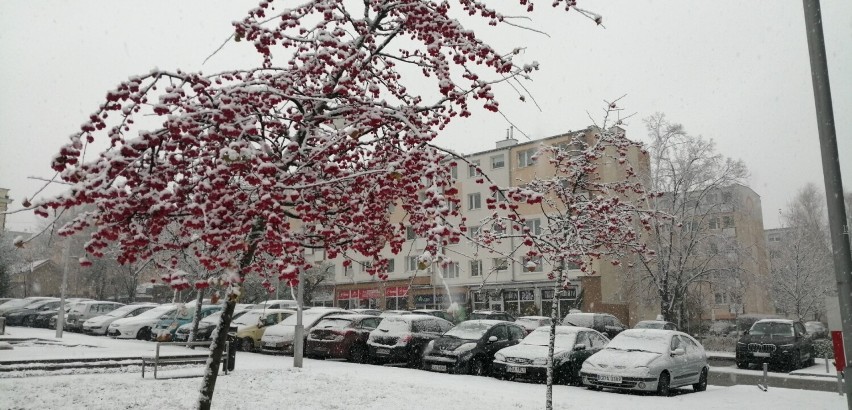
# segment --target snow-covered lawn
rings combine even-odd
[[[347,362],[306,360],[302,369],[293,369],[291,357],[263,355],[239,352],[234,373],[219,376],[213,406],[220,409],[470,409],[540,409],[544,407],[544,385],[498,380],[492,378],[441,374],[402,368],[352,364]],[[181,409],[194,407],[201,381],[200,377],[155,380],[149,376],[142,380],[138,366],[121,369],[107,369],[108,373],[88,374],[82,371],[40,372],[17,378],[14,373],[0,373],[0,408],[21,409]],[[709,387],[707,392],[693,393],[691,388],[681,389],[681,394],[673,397],[590,391],[579,387],[555,386],[554,391],[555,408],[636,409],[841,409],[846,407],[846,399],[833,393],[770,388],[767,393],[753,386]],[[162,376],[200,374],[202,370],[200,366],[162,371]],[[95,342],[106,345],[127,343],[98,337]],[[0,351],[0,359],[8,360],[16,354],[15,350]],[[68,339],[81,340],[87,336],[73,335]],[[30,356],[24,349],[17,349],[19,354]],[[145,342],[144,346],[150,348],[155,344]]]

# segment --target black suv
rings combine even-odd
[[[746,368],[752,363],[765,363],[791,370],[814,365],[814,349],[812,340],[802,323],[791,320],[779,319],[764,319],[756,322],[751,327],[739,340],[736,347],[736,363],[738,368]]]
[[[568,313],[562,321],[562,325],[566,325],[590,328],[599,332],[611,339],[627,328],[614,315],[603,313]]]
[[[495,320],[468,320],[459,324],[428,344],[424,352],[423,369],[444,372],[449,372],[478,375],[486,375],[490,373],[491,364],[494,360],[494,354],[501,349],[517,344],[525,337],[527,331],[521,326],[510,322]]]

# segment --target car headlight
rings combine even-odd
[[[434,340],[431,340],[427,345],[425,348],[424,353],[425,354],[429,354],[434,348]]]
[[[547,363],[547,358],[536,358],[533,360],[533,364],[536,365],[546,365]]]
[[[477,345],[476,343],[466,343],[459,346],[453,351],[458,354],[462,354],[474,349]]]
[[[636,366],[635,369],[640,372],[644,374],[650,374],[651,372],[649,367],[647,366]]]
[[[495,360],[501,361],[505,361],[506,357],[504,354],[497,352],[499,353],[495,353]]]

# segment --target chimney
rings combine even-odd
[[[516,145],[519,142],[513,138],[513,128],[515,127],[510,127],[506,133],[506,139],[502,140],[496,142],[496,149],[504,148]]]

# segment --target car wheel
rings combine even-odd
[[[741,361],[737,360],[736,363],[737,368],[742,369],[747,369],[749,366],[749,362],[745,361]]]
[[[470,374],[477,376],[484,376],[486,373],[485,364],[483,360],[476,358],[471,359],[470,365]]]
[[[254,351],[254,340],[250,337],[244,337],[241,341],[240,346],[240,350],[248,352]]]
[[[697,383],[692,385],[694,386],[693,387],[694,391],[699,392],[705,391],[707,387],[707,382],[708,372],[707,367],[703,368],[699,379]]]
[[[23,320],[23,326],[29,327],[33,327],[34,323],[34,317],[30,316],[26,316]]]
[[[408,367],[413,368],[422,368],[423,365],[422,360],[422,356],[421,352],[419,348],[415,348],[411,350],[409,356]]]
[[[670,396],[670,376],[667,371],[663,371],[660,376],[658,382],[657,391],[658,395],[663,396]]]
[[[356,344],[351,348],[349,357],[349,361],[357,363],[362,364],[366,363],[368,355],[366,347],[360,344]]]
[[[148,340],[150,337],[150,329],[146,327],[143,327],[137,332],[136,339],[141,340]]]

